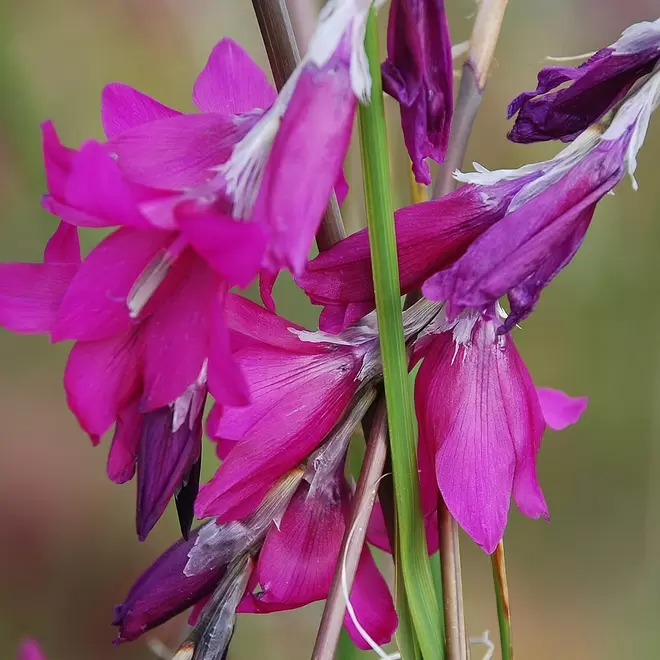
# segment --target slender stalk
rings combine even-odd
[[[339,558],[320,624],[311,660],[330,660],[334,657],[343,623],[346,606],[342,589],[342,572],[344,572],[349,591],[352,586],[366,536],[367,528],[387,452],[387,425],[384,405],[380,404],[377,410],[354,497],[352,511],[342,543]],[[350,546],[348,543],[352,531]]]
[[[266,50],[277,89],[281,89],[300,61],[300,52],[285,0],[252,0],[253,5]],[[335,194],[333,193],[317,235],[317,245],[320,252],[326,250],[346,236],[345,229]]]
[[[481,103],[508,0],[481,0],[478,9],[470,41],[469,53],[463,69],[454,115],[452,122],[448,149],[445,161],[440,168],[433,189],[433,198],[437,199],[451,192],[456,184],[453,175],[455,170],[461,168],[472,127]]]
[[[440,496],[438,506],[438,519],[440,538],[440,547],[442,587],[445,621],[445,633],[447,660],[467,660],[469,656],[469,647],[464,616],[462,579],[459,544],[458,529],[457,524]]]
[[[402,576],[415,633],[424,660],[439,660],[444,657],[438,622],[440,618],[427,551],[424,523],[420,507],[411,399],[409,390],[408,363],[403,331],[399,286],[399,278],[390,183],[387,141],[376,22],[373,10],[368,20],[365,42],[372,80],[371,104],[359,108],[359,119],[368,227],[371,250],[376,307],[379,323],[381,351],[397,514]]]
[[[299,48],[302,53],[306,52],[313,33],[319,13],[319,4],[317,0],[286,0],[286,1]]]
[[[501,540],[491,558],[496,597],[502,660],[513,660],[513,651],[511,629],[511,620],[510,605],[505,562],[505,558],[503,542]]]

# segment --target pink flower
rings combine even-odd
[[[37,642],[33,640],[26,640],[21,643],[18,652],[18,660],[46,660],[46,657]]]
[[[226,408],[216,405],[208,420],[207,433],[218,441],[218,453],[224,460],[212,480],[201,489],[195,509],[198,518],[212,516],[224,521],[241,518],[253,509],[278,479],[310,454],[337,424],[361,384],[369,378],[378,362],[377,332],[367,325],[349,329],[344,336],[333,336],[305,331],[286,320],[238,296],[228,298],[229,316],[237,350],[234,356],[246,378],[252,397],[249,406]]]
[[[452,322],[446,322],[444,314],[421,340],[419,348],[424,357],[415,385],[415,401],[419,427],[419,461],[423,508],[425,512],[436,510],[439,489],[451,513],[470,536],[488,553],[493,552],[504,534],[511,495],[523,514],[531,518],[548,517],[548,509],[536,475],[536,460],[545,426],[560,430],[577,421],[586,407],[587,398],[573,399],[556,390],[537,390],[509,335],[496,335],[499,321],[495,316],[485,317],[476,312],[466,312]]]

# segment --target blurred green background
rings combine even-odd
[[[658,190],[660,115],[654,121],[639,160],[637,193],[627,181],[602,202],[580,254],[543,296],[535,314],[514,335],[537,383],[590,397],[589,410],[578,427],[547,436],[540,459],[540,476],[552,515],[551,524],[528,520],[513,511],[506,539],[517,657],[523,660],[660,658],[656,631],[660,607],[660,258],[660,196]],[[67,410],[60,382],[68,345],[50,346],[45,337],[22,337],[3,332],[0,341],[0,415],[2,434],[0,461],[0,646],[3,658],[12,658],[19,639],[27,635],[39,637],[51,660],[134,660],[152,657],[144,642],[113,648],[112,611],[141,570],[177,536],[175,513],[170,509],[145,545],[137,542],[134,532],[134,485],[114,486],[104,476],[107,443],[94,451]],[[37,261],[55,220],[39,209],[39,195],[45,190],[40,153],[39,121],[53,118],[64,141],[75,146],[88,135],[100,136],[99,93],[104,83],[120,79],[179,109],[191,109],[190,88],[215,41],[226,35],[238,40],[265,67],[266,60],[249,0],[0,0],[0,260]],[[658,17],[658,0],[511,0],[494,68],[465,166],[475,159],[489,168],[512,167],[554,155],[558,146],[519,147],[506,142],[505,106],[515,94],[531,87],[546,55],[574,55],[610,44],[629,23]],[[318,605],[291,614],[241,617],[230,658],[309,658],[320,609]],[[487,628],[496,640],[496,621],[488,558],[463,539],[469,634],[478,637]],[[398,205],[408,204],[406,161],[398,131],[398,113],[390,102],[394,194]],[[346,167],[353,188],[344,212],[353,230],[362,224],[361,187],[357,151],[353,150]],[[312,324],[317,312],[286,282],[277,289],[282,313]],[[473,0],[447,0],[454,41],[467,39],[475,6]],[[153,636],[173,645],[181,630],[182,620],[157,630]],[[472,657],[481,660],[484,647],[474,646]]]

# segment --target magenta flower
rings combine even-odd
[[[238,408],[226,408],[216,405],[208,420],[207,433],[218,442],[218,452],[224,460],[211,481],[200,490],[194,511],[199,518],[212,516],[224,521],[240,518],[252,511],[279,478],[307,457],[324,439],[338,422],[360,385],[372,376],[379,363],[377,332],[367,325],[350,328],[344,335],[334,336],[306,331],[239,296],[229,296],[228,305],[237,350],[234,356],[247,380],[252,397],[249,405]]]
[[[271,527],[266,538],[257,563],[256,574],[261,590],[247,599],[240,610],[265,613],[293,609],[327,598],[339,557],[339,553],[350,511],[351,492],[342,474],[343,464],[341,459],[338,470],[320,488],[303,481],[287,509],[278,527]],[[384,644],[390,641],[397,626],[398,620],[389,590],[372,557],[369,549],[365,546],[361,556],[350,597],[358,622],[376,643]],[[343,622],[355,644],[362,649],[370,649],[347,612]]]
[[[638,23],[625,30],[619,40],[609,47],[600,50],[578,67],[553,66],[542,69],[538,75],[538,85],[536,90],[522,93],[510,103],[508,110],[509,119],[518,113],[514,126],[508,136],[512,141],[526,143],[556,139],[570,141],[600,119],[623,99],[637,81],[652,72],[660,59],[660,19],[653,22]]]
[[[439,200],[426,202],[396,210],[395,217],[401,293],[405,294],[420,287],[428,277],[454,263],[477,237],[504,217],[511,202],[524,185],[540,176],[540,171],[509,180],[505,179],[492,186],[466,185]],[[364,229],[348,237],[310,262],[307,271],[295,280],[314,303],[325,306],[320,319],[320,328],[328,332],[338,332],[374,309],[375,305],[371,269],[371,258],[367,231]]]
[[[415,385],[415,403],[419,426],[419,460],[423,510],[427,512],[436,510],[439,490],[451,513],[464,530],[488,553],[492,553],[504,535],[511,496],[524,515],[534,518],[548,517],[548,509],[536,475],[536,462],[545,425],[558,430],[576,422],[586,407],[587,398],[573,399],[555,390],[537,390],[510,336],[496,334],[499,322],[496,316],[488,318],[476,312],[466,312],[452,322],[447,322],[442,313],[434,327],[421,340],[420,352],[425,355]]]
[[[37,642],[33,640],[26,640],[21,643],[18,652],[18,660],[46,660],[46,657]]]
[[[443,162],[446,152],[453,109],[453,72],[450,34],[443,0],[393,0],[390,9],[387,40],[388,58],[382,66],[384,90],[400,103],[402,130],[416,180],[427,185],[431,184],[430,168],[424,159],[429,158],[437,162]]]

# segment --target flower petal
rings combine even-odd
[[[111,446],[108,457],[107,466],[107,475],[114,483],[121,484],[131,480],[134,476],[139,442],[142,432],[143,417],[139,409],[139,400],[137,398],[125,408],[119,411],[118,414]]]
[[[239,138],[249,127],[249,122],[243,122],[240,127],[230,116],[215,114],[183,114],[177,116],[150,122],[135,127],[115,137],[108,145],[112,152],[117,153],[119,165],[131,181],[146,186],[163,189],[182,190],[202,184],[217,176],[213,169],[226,161]]]
[[[362,551],[350,596],[350,601],[354,609],[356,619],[360,625],[376,644],[383,645],[390,642],[398,626],[398,618],[390,592],[386,582],[375,564],[369,548],[365,545]],[[358,630],[348,612],[344,618],[344,624],[351,638],[357,647],[369,651],[371,647]]]
[[[198,109],[205,113],[221,113],[236,115],[252,112],[257,109],[266,110],[272,105],[278,95],[263,72],[240,45],[231,39],[225,37],[213,48],[207,63],[195,82],[193,93],[193,102]]]
[[[12,264],[0,264],[0,325],[15,332],[26,333],[35,333],[50,332],[56,323],[61,304],[78,268],[77,264],[53,263],[36,264],[14,263]]]
[[[26,640],[21,643],[18,652],[18,660],[47,660],[39,645],[35,640]]]
[[[81,426],[95,442],[110,428],[120,413],[139,395],[141,382],[140,372],[141,358],[141,348],[138,337],[133,331],[100,340],[76,343],[71,352],[65,369],[64,384],[69,407],[76,416]]]
[[[64,297],[56,324],[52,331],[53,340],[58,341],[66,339],[91,340],[107,337],[129,330],[134,324],[129,315],[127,297],[137,279],[151,261],[172,239],[169,233],[157,231],[144,231],[128,228],[121,228],[108,236],[91,251],[79,268]]]
[[[105,134],[108,139],[112,139],[123,132],[142,124],[157,120],[179,115],[179,112],[162,104],[151,97],[128,85],[116,82],[107,84],[103,89],[101,97],[101,118]]]
[[[44,257],[44,263],[58,263],[79,265],[81,261],[80,245],[77,227],[71,225],[66,222],[60,222],[55,232],[49,240],[45,248]]]
[[[572,397],[559,390],[549,388],[537,387],[537,392],[545,421],[547,425],[552,429],[558,431],[562,430],[573,424],[577,423],[586,409],[588,402],[588,397]]]

